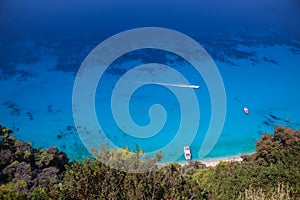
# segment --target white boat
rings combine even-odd
[[[191,160],[191,156],[192,158],[190,148],[189,146],[184,146],[184,154],[185,158],[187,161]]]
[[[247,116],[249,113],[249,111],[247,107],[244,107],[244,112]]]

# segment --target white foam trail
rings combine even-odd
[[[149,84],[156,84],[164,86],[178,87],[182,88],[186,88],[197,89],[201,87],[199,85],[195,85],[179,84],[165,83],[155,82],[149,82]],[[138,83],[142,83],[144,82],[135,82]],[[145,84],[147,84],[147,83],[143,83]]]
[[[182,84],[178,84],[164,83],[155,83],[153,84],[157,84],[165,86],[170,86],[175,87],[186,88],[197,89],[201,87],[197,85],[190,85]]]

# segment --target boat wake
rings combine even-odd
[[[201,87],[199,85],[195,85],[179,84],[166,83],[156,82],[151,82],[147,83],[141,82],[136,82],[136,83],[151,84],[156,84],[164,86],[178,87],[183,88],[197,89]]]

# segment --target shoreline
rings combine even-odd
[[[231,157],[223,158],[206,160],[200,161],[201,163],[205,164],[206,167],[213,167],[220,163],[221,162],[240,162],[244,159],[241,158],[241,156],[233,156]]]
[[[242,154],[239,155],[235,155],[223,157],[209,158],[202,160],[195,159],[195,160],[192,159],[191,161],[198,161],[205,165],[207,167],[213,167],[217,165],[221,162],[240,162],[244,159],[241,158],[242,155],[250,155],[254,153],[255,152],[251,152]],[[182,167],[187,165],[190,163],[187,161],[180,161],[178,162],[174,162],[182,166]],[[158,164],[162,166],[172,163],[172,162],[165,162],[167,163],[164,163]]]

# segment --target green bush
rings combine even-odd
[[[23,200],[28,198],[28,196],[27,192],[23,192],[27,190],[27,185],[25,181],[20,180],[15,183],[10,183],[2,185],[0,185],[0,199],[11,200]]]
[[[54,158],[53,155],[49,154],[46,150],[41,149],[37,149],[34,153],[35,163],[35,165],[39,167],[40,168],[41,168],[49,166],[50,163],[53,159]]]

